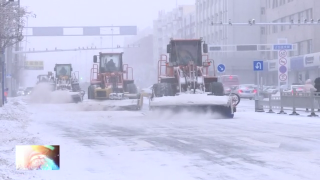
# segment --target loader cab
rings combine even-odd
[[[167,52],[169,55],[169,64],[170,62],[172,66],[185,66],[189,64],[190,64],[190,62],[198,66],[203,66],[202,59],[202,53],[208,53],[208,46],[200,39],[196,39],[194,40],[171,40],[169,44],[167,46]]]
[[[39,75],[37,76],[38,82],[39,83],[44,82],[48,82],[49,80],[48,75]]]
[[[123,72],[123,68],[122,57],[123,53],[100,53],[99,56],[99,61],[100,59],[99,66],[99,72],[102,73],[108,73]],[[94,62],[97,63],[97,56],[94,57]]]
[[[56,76],[56,78],[61,79],[61,78],[68,79],[71,77],[72,68],[71,64],[56,64],[54,69]]]

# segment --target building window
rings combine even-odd
[[[277,27],[278,29],[277,25],[273,25],[273,33],[277,33],[278,31],[278,30]],[[277,21],[273,21],[273,23],[277,23]]]
[[[281,31],[284,31],[285,30],[285,26],[283,24],[281,27]],[[286,19],[287,18],[282,18],[281,21],[281,23],[284,23]]]
[[[292,14],[290,17],[289,15],[289,21],[294,20],[294,18]],[[290,29],[293,27],[290,25],[289,28]]]
[[[313,44],[311,43],[313,43],[312,39],[310,40],[308,40],[307,43],[307,54],[312,53],[313,53]]]
[[[265,27],[261,27],[261,35],[265,35],[266,34],[266,30]]]
[[[273,59],[278,59],[278,51],[273,51]]]
[[[308,20],[313,19],[313,9],[309,9],[305,11],[306,19]]]
[[[261,7],[261,15],[264,15],[265,13],[265,7]]]
[[[302,12],[301,12],[297,15],[299,16],[299,20],[302,22],[304,17],[304,13]]]
[[[290,57],[294,56],[294,51],[289,51],[289,57]]]
[[[298,55],[302,55],[303,53],[303,46],[302,42],[299,42],[298,45]]]
[[[278,7],[278,0],[273,0],[273,9]]]

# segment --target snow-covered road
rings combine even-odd
[[[25,131],[33,141],[29,140],[24,143],[60,145],[61,157],[60,161],[61,171],[43,171],[31,172],[34,174],[24,173],[25,177],[34,177],[34,179],[78,179],[99,180],[103,179],[118,180],[194,180],[198,179],[209,180],[217,179],[230,180],[236,179],[251,180],[269,180],[286,179],[295,180],[320,179],[320,118],[310,118],[303,114],[297,117],[282,115],[262,113],[255,113],[253,109],[253,101],[243,100],[234,119],[215,119],[207,115],[191,114],[175,115],[163,113],[151,113],[144,109],[139,112],[109,111],[92,111],[92,104],[87,102],[80,104],[40,104],[20,105],[25,111],[25,116],[29,123]],[[14,179],[22,179],[12,175],[16,173],[7,166],[8,177]],[[8,157],[15,153],[7,153],[7,162],[13,163],[14,158]],[[14,144],[10,143],[7,149],[14,148]],[[86,104],[91,107],[85,108]]]

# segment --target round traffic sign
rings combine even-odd
[[[222,73],[223,72],[225,71],[225,65],[224,64],[220,64],[217,66],[217,70]]]
[[[287,72],[287,67],[282,65],[281,67],[280,65],[279,72],[281,72],[283,74]]]
[[[286,81],[287,79],[287,75],[285,74],[280,74],[279,76],[279,80],[282,81]]]
[[[279,55],[282,59],[283,58],[287,56],[287,51],[283,50],[279,51]]]
[[[287,59],[283,58],[280,58],[279,60],[279,64],[283,66],[287,64]]]

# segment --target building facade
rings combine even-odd
[[[153,23],[154,45],[154,67],[158,67],[158,62],[161,54],[166,54],[166,48],[171,38],[178,39],[191,39],[196,37],[195,22],[195,5],[184,5],[176,8],[169,12],[160,11],[157,19]]]
[[[138,32],[137,36],[126,38],[124,44],[127,45],[131,45],[140,46],[136,48],[125,48],[124,51],[123,60],[124,58],[124,63],[129,64],[133,69],[133,77],[137,85],[142,88],[150,86],[152,84],[156,83],[157,77],[155,71],[156,70],[153,65],[153,45],[154,39],[152,33],[153,33],[152,28],[147,28]]]
[[[294,83],[302,83],[308,78],[314,79],[320,76],[319,65],[320,58],[314,53],[320,52],[320,37],[317,33],[320,32],[320,26],[306,26],[302,25],[300,26],[271,26],[261,27],[261,30],[265,38],[265,43],[270,44],[276,43],[278,38],[284,38],[288,40],[288,43],[297,44],[297,51],[290,52],[289,79],[289,84]],[[316,8],[320,7],[320,0],[314,0],[302,1],[300,0],[265,0],[265,17],[267,22],[288,22],[293,21],[303,23],[312,21],[317,22],[320,18],[320,11]],[[274,68],[276,69],[269,72],[267,78],[268,83],[278,81],[277,70],[278,66]],[[266,52],[267,59],[277,59],[277,52]],[[268,61],[272,64],[273,64],[273,61]]]
[[[222,23],[233,22],[248,22],[249,19],[254,19],[258,22],[260,22],[264,16],[261,10],[262,1],[258,0],[215,0],[196,0],[196,19],[197,37],[202,37],[209,45],[231,45],[254,44],[261,44],[261,32],[259,27],[243,26],[212,26],[211,23],[217,23],[224,22]],[[262,59],[260,52],[210,52],[209,54],[216,64],[224,64],[226,67],[226,71],[222,74],[240,75],[240,83],[253,83],[256,81],[252,66],[252,61]]]

